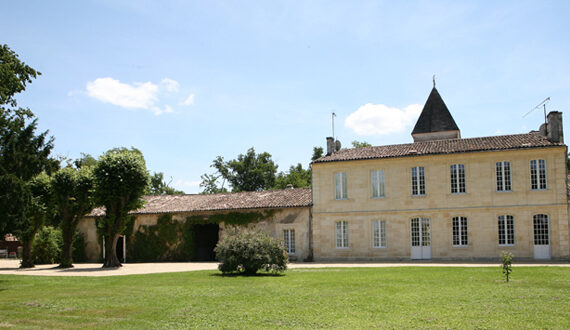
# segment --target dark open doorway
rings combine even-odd
[[[218,241],[219,237],[219,224],[197,224],[193,226],[194,232],[194,261],[215,261],[216,259],[214,249]]]
[[[124,236],[120,236],[116,244],[116,253],[117,257],[121,263],[125,262],[124,253]]]

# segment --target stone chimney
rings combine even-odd
[[[556,143],[564,143],[563,134],[562,112],[557,111],[551,111],[547,116],[546,135],[547,139],[551,142]]]
[[[335,145],[334,138],[332,137],[328,137],[326,138],[327,144],[327,156],[333,154],[335,151]]]

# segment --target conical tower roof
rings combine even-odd
[[[416,134],[429,133],[448,131],[460,131],[443,100],[437,90],[434,86],[426,102],[418,120],[412,132],[412,135]]]

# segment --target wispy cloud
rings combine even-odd
[[[130,84],[121,82],[110,77],[96,79],[87,83],[86,88],[87,95],[102,102],[128,109],[139,109],[148,110],[157,115],[174,112],[174,109],[162,100],[172,94],[178,94],[181,85],[175,80],[168,78],[162,79],[159,84],[148,82],[141,83],[137,82]],[[190,105],[194,103],[194,94],[192,94],[182,103],[185,105]]]
[[[190,106],[194,104],[194,99],[195,97],[193,93],[189,95],[182,103],[182,105],[189,106]]]
[[[354,130],[357,135],[364,136],[383,135],[402,132],[416,121],[421,111],[422,106],[418,104],[413,104],[401,109],[380,104],[373,104],[369,103],[360,107],[346,118],[345,122],[345,126]]]
[[[161,80],[161,84],[165,87],[168,92],[178,92],[179,90],[179,86],[180,86],[178,82],[174,80],[167,78],[165,78]]]

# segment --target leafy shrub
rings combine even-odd
[[[62,237],[60,230],[50,226],[45,226],[39,230],[37,234],[33,244],[33,256],[36,264],[51,264],[58,263],[61,255]]]
[[[247,275],[253,275],[259,270],[270,271],[275,273],[287,270],[288,255],[280,241],[267,235],[260,230],[239,230],[228,227],[228,231],[223,239],[219,242],[214,250],[220,263],[219,269],[223,274],[232,273],[243,273]]]
[[[511,271],[512,273],[512,260],[514,256],[511,252],[502,251],[502,271],[505,277],[507,283],[508,282],[509,282]]]

